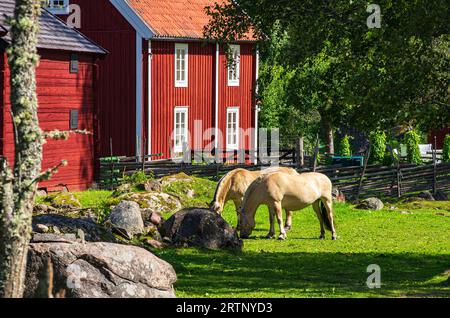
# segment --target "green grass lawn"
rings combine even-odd
[[[427,203],[423,206],[415,204],[399,205],[395,211],[387,209],[377,212],[359,211],[346,204],[335,204],[335,216],[339,241],[331,241],[329,232],[325,241],[318,240],[319,234],[319,224],[311,207],[294,215],[294,226],[286,241],[268,240],[263,238],[269,229],[267,208],[263,207],[258,211],[256,229],[250,239],[244,241],[243,253],[237,253],[191,249],[168,249],[156,253],[173,265],[178,275],[176,290],[178,297],[391,297],[450,297],[449,275],[450,267],[450,203]],[[378,264],[381,268],[381,281],[382,285],[380,289],[369,289],[365,283],[369,275],[366,271],[369,264]],[[236,221],[233,205],[228,204],[223,216],[234,225]],[[408,211],[413,214],[401,214]]]
[[[267,234],[269,227],[267,207],[261,207],[258,212],[256,228],[250,239],[245,240],[242,254],[223,251],[209,251],[194,249],[166,249],[153,252],[174,266],[177,274],[176,293],[178,297],[393,297],[450,297],[450,202],[413,202],[404,204],[396,204],[393,211],[389,206],[378,212],[360,211],[347,204],[335,204],[335,219],[339,240],[333,242],[328,231],[326,241],[319,240],[319,223],[311,207],[294,214],[294,225],[286,241],[268,240],[262,238]],[[195,178],[193,183],[175,183],[166,187],[164,191],[175,193],[181,197],[185,206],[204,206],[211,200],[216,182]],[[100,213],[105,213],[105,203],[112,193],[108,191],[88,191],[74,194],[84,207],[97,207]],[[365,271],[371,263],[381,266],[381,289],[369,289],[365,283],[369,274]],[[224,212],[225,219],[232,224],[236,225],[236,215],[233,204],[229,203]],[[195,198],[188,198],[185,193],[189,189],[195,189]]]

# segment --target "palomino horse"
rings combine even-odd
[[[332,201],[332,183],[328,177],[319,173],[307,173],[292,175],[277,172],[262,176],[254,181],[248,189],[243,200],[240,223],[241,235],[242,238],[248,238],[255,226],[255,215],[258,208],[261,204],[268,205],[270,214],[270,231],[267,237],[272,238],[275,234],[274,219],[277,218],[280,230],[279,240],[286,240],[286,230],[283,224],[282,209],[284,208],[288,211],[297,211],[312,205],[320,221],[321,233],[320,238],[325,239],[325,227],[332,232],[332,240],[337,238],[333,220]]]
[[[217,186],[213,200],[210,204],[211,211],[221,214],[226,203],[230,200],[234,202],[238,218],[238,229],[239,227],[239,210],[246,191],[253,181],[261,176],[276,172],[281,172],[289,174],[298,174],[295,169],[283,167],[272,167],[264,170],[252,171],[244,169],[236,169],[228,173],[223,177],[222,177]],[[287,211],[287,220],[292,220],[292,217],[291,213]],[[287,226],[291,226],[292,222],[288,221]]]

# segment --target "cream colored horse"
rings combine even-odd
[[[241,238],[248,238],[255,226],[255,215],[257,210],[260,205],[268,205],[270,214],[270,231],[267,237],[272,238],[275,234],[274,219],[277,218],[280,230],[279,240],[286,240],[286,229],[283,225],[282,209],[284,208],[288,211],[298,211],[312,205],[320,221],[321,233],[320,238],[325,239],[325,227],[332,232],[332,239],[336,240],[337,237],[334,225],[332,205],[332,183],[328,177],[319,173],[306,173],[294,175],[277,172],[262,176],[254,181],[248,189],[243,200],[240,223],[241,227]]]
[[[264,170],[252,171],[244,169],[236,169],[226,174],[219,182],[215,192],[213,200],[210,204],[211,211],[221,214],[226,203],[231,200],[234,202],[238,218],[238,228],[239,226],[239,211],[245,194],[249,186],[260,176],[276,172],[281,172],[289,174],[298,174],[295,169],[283,167],[272,167]],[[292,220],[292,216],[290,212],[287,212],[287,220]],[[286,225],[291,226],[292,222]]]

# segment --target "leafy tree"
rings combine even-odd
[[[260,68],[260,79],[259,84],[261,93],[259,97],[262,102],[262,109],[260,118],[262,127],[271,129],[276,128],[280,128],[281,147],[293,147],[297,137],[304,137],[306,141],[305,145],[308,151],[312,152],[315,144],[315,137],[318,131],[318,123],[320,120],[320,116],[316,109],[305,104],[300,100],[296,98],[297,94],[294,82],[298,71],[280,63],[283,53],[283,48],[289,41],[288,35],[280,30],[276,23],[271,37],[272,41],[262,51],[262,62]]]
[[[386,152],[386,145],[387,139],[386,135],[384,131],[377,130],[377,131],[372,132],[369,137],[371,146],[371,151],[370,162],[375,163],[383,163],[385,158]]]
[[[266,39],[275,24],[289,36],[289,42],[283,44],[282,57],[278,63],[296,71],[290,82],[293,92],[297,93],[297,102],[290,103],[301,110],[305,108],[317,110],[320,114],[329,149],[333,149],[332,136],[333,128],[349,123],[362,131],[368,132],[378,129],[388,129],[395,125],[415,126],[425,130],[429,129],[431,121],[440,127],[450,120],[448,109],[450,93],[448,89],[450,64],[449,52],[450,8],[446,0],[426,0],[400,1],[382,0],[377,2],[381,7],[383,15],[381,29],[369,29],[366,24],[368,2],[341,0],[332,1],[296,0],[241,0],[225,4],[217,4],[207,9],[213,19],[205,29],[205,35],[223,42],[237,40],[252,30],[256,37]]]
[[[351,156],[351,150],[350,141],[350,137],[346,135],[345,138],[344,136],[340,142],[339,149],[339,155],[342,156],[348,157]]]
[[[444,138],[443,155],[443,162],[447,163],[450,162],[450,135],[446,135],[445,140]]]
[[[406,133],[404,137],[404,142],[407,148],[407,159],[409,163],[420,164],[422,163],[422,160],[420,151],[419,146],[421,139],[420,135],[414,130],[411,130]]]

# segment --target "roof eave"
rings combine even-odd
[[[145,39],[151,39],[155,36],[155,32],[149,26],[132,7],[126,0],[110,0],[110,2],[122,15],[138,33],[142,37]]]

